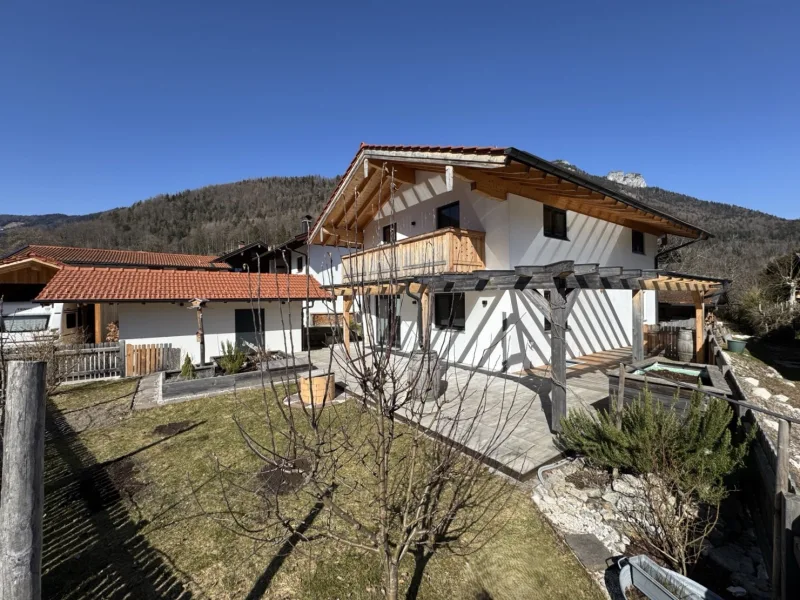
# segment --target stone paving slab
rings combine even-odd
[[[513,375],[484,372],[469,368],[450,365],[446,372],[447,388],[443,397],[452,398],[468,385],[463,404],[462,421],[454,427],[452,419],[458,412],[456,406],[445,406],[439,421],[427,414],[421,421],[422,425],[438,435],[444,435],[474,452],[485,452],[488,441],[493,437],[498,420],[509,419],[511,423],[500,437],[502,445],[495,443],[488,453],[493,462],[499,463],[501,470],[518,479],[527,479],[534,476],[537,468],[561,458],[561,452],[555,445],[549,422],[550,406],[549,396],[550,380],[531,374]],[[568,378],[567,409],[582,408],[590,412],[608,396],[608,384],[604,371],[595,371]],[[345,386],[355,396],[361,395],[346,366],[344,349],[340,346],[335,348],[332,368],[338,383]],[[330,358],[330,349],[312,350],[311,359],[314,366],[327,365]],[[401,373],[405,370],[409,358],[393,354],[394,365]]]
[[[583,565],[589,571],[604,571],[608,567],[607,560],[612,557],[612,554],[598,538],[593,534],[583,533],[585,534],[565,534],[565,541]]]

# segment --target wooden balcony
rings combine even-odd
[[[463,229],[445,228],[428,233],[399,240],[393,244],[385,244],[378,247],[357,252],[342,257],[343,283],[350,284],[362,282],[385,281],[452,272],[468,272],[485,269],[485,233]]]

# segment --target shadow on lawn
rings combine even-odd
[[[106,464],[98,464],[56,407],[48,401],[46,421],[44,539],[42,588],[44,598],[100,598],[112,600],[126,598],[187,600],[193,597],[167,558],[151,546],[140,532],[141,525],[131,518],[123,501],[123,487],[132,481],[130,455]]]

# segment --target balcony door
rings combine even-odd
[[[399,348],[401,344],[400,335],[399,300],[399,296],[393,295],[380,295],[375,296],[376,308],[376,329],[377,345],[384,347],[392,347]]]

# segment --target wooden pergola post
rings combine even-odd
[[[632,358],[634,363],[644,360],[644,329],[643,325],[644,319],[644,304],[643,300],[644,294],[642,290],[632,290]]]
[[[343,331],[343,341],[345,350],[349,355],[350,349],[350,313],[353,303],[353,296],[343,296],[343,312],[342,317],[343,321],[342,325]]]
[[[705,340],[704,294],[702,291],[693,290],[692,295],[695,306],[695,362],[700,363],[705,362],[703,353]]]
[[[551,350],[551,425],[553,432],[561,432],[561,420],[567,414],[566,356],[567,290],[560,288],[550,293]]]
[[[105,338],[103,328],[102,305],[98,303],[94,303],[94,343],[98,344],[103,342]]]
[[[431,314],[430,310],[431,294],[426,288],[420,295],[421,313],[421,319],[422,331],[420,332],[421,336],[421,348],[424,350],[428,350],[430,343],[430,334]]]

